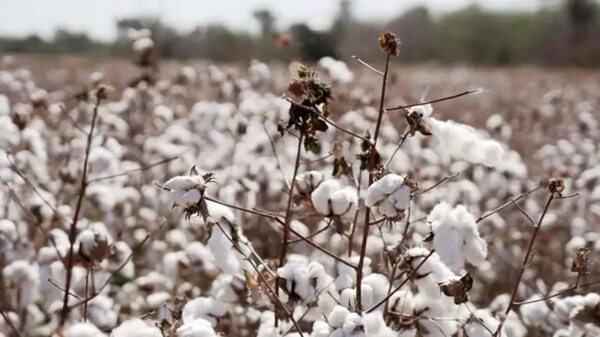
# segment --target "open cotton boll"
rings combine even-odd
[[[433,241],[433,246],[443,262],[453,271],[457,271],[464,267],[465,261],[475,266],[479,266],[484,262],[487,255],[487,244],[479,235],[474,216],[468,212],[464,206],[460,205],[452,209],[447,203],[443,202],[435,206],[428,216],[434,236]]]
[[[97,327],[92,324],[88,323],[77,323],[67,329],[66,332],[65,337],[106,337],[106,335],[100,331]],[[121,336],[114,335],[110,336],[117,337],[123,337],[126,335],[119,335]],[[155,337],[153,336],[147,336],[150,337]],[[134,337],[136,336],[131,335]]]
[[[343,325],[346,318],[350,313],[350,312],[347,308],[337,305],[339,306],[334,307],[332,311],[328,314],[327,319],[331,327],[335,328],[339,328]]]
[[[501,144],[493,140],[485,138],[476,130],[469,126],[452,121],[441,121],[432,117],[426,119],[426,123],[434,137],[439,141],[441,149],[453,157],[475,163],[480,163],[490,167],[497,166],[503,159],[505,155],[504,149]]]
[[[299,174],[296,178],[296,185],[299,192],[304,194],[311,193],[314,189],[318,187],[320,183],[325,179],[322,173],[317,171],[310,171]]]
[[[112,331],[110,337],[162,337],[162,334],[159,328],[138,318],[125,321]]]
[[[355,211],[358,205],[358,197],[354,188],[350,187],[342,187],[337,180],[328,180],[321,183],[311,194],[311,200],[316,211],[323,215],[328,216],[336,215],[339,216],[351,214]]]
[[[224,315],[226,311],[226,307],[225,304],[210,297],[199,297],[186,303],[183,308],[182,317],[184,324],[190,323],[198,319],[202,319],[208,321],[211,325],[216,326],[217,318]]]
[[[341,84],[345,84],[350,82],[354,79],[354,75],[343,61],[339,61],[332,58],[332,57],[327,56],[322,58],[318,61],[318,65],[323,68],[326,69],[330,77],[336,82]]]
[[[2,272],[6,283],[20,289],[19,293],[20,295],[18,299],[19,305],[23,308],[32,303],[37,295],[40,281],[39,272],[39,268],[37,264],[31,264],[27,261],[23,260],[19,260],[11,263],[4,268]]]
[[[218,336],[211,324],[211,323],[203,319],[196,319],[196,320],[184,324],[177,329],[177,337],[216,337]]]
[[[401,216],[403,210],[409,207],[410,201],[410,188],[404,184],[404,178],[394,174],[388,174],[381,179],[374,183],[368,188],[365,203],[367,207],[374,208],[375,211],[382,216],[393,219],[398,218]]]

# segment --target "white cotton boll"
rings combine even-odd
[[[172,190],[187,190],[201,186],[205,185],[205,181],[199,176],[176,176],[171,178],[166,182],[162,185],[165,187]]]
[[[346,335],[347,336],[352,336],[358,329],[362,329],[363,327],[363,322],[362,317],[358,314],[353,312],[346,316],[342,328]]]
[[[565,247],[565,252],[570,256],[575,256],[579,248],[585,248],[587,244],[587,242],[584,238],[576,236],[577,237],[572,237],[567,243]]]
[[[336,328],[341,328],[343,325],[348,315],[350,315],[350,311],[346,308],[338,305],[338,306],[334,307],[332,311],[328,314],[327,319],[331,327]]]
[[[235,216],[231,209],[223,205],[214,202],[206,201],[209,214],[208,219],[208,223],[221,222],[223,221],[231,223],[235,223]]]
[[[389,287],[389,283],[388,279],[385,275],[377,273],[373,273],[364,277],[362,281],[363,287],[366,285],[370,286],[373,291],[373,305],[383,299],[387,294]]]
[[[389,301],[389,305],[391,310],[401,315],[409,316],[413,315],[415,309],[415,305],[413,295],[410,291],[406,290],[399,290],[390,297]]]
[[[215,259],[215,265],[221,269],[223,273],[233,275],[237,273],[240,267],[240,263],[233,250],[233,245],[228,237],[231,237],[229,232],[227,237],[219,227],[213,227],[213,230],[207,244]]]
[[[217,337],[218,335],[214,330],[210,322],[202,319],[197,319],[193,321],[185,324],[177,329],[177,337]]]
[[[315,210],[321,214],[326,215],[330,215],[329,201],[333,193],[341,189],[339,182],[335,180],[326,180],[319,185],[311,194],[311,199]]]
[[[323,173],[316,171],[310,171],[308,172],[302,173],[297,176],[295,181],[299,192],[304,194],[311,193],[324,179]]]
[[[137,53],[141,53],[146,52],[154,48],[154,41],[149,37],[143,37],[134,41],[132,46],[134,51]]]
[[[500,143],[486,138],[473,128],[469,126],[451,121],[441,121],[434,118],[427,118],[426,122],[435,138],[438,140],[443,150],[448,152],[452,157],[466,160],[472,163],[480,163],[492,167],[497,166],[502,160],[505,155],[505,151]]]
[[[332,58],[328,56],[322,58],[318,61],[318,65],[323,68],[326,69],[330,77],[335,81],[341,84],[349,83],[354,79],[354,75],[343,61],[339,61]]]
[[[153,113],[154,116],[162,119],[165,121],[169,121],[173,120],[174,116],[174,113],[172,109],[165,105],[159,105],[154,108]]]
[[[111,337],[162,337],[161,331],[156,327],[140,319],[135,318],[125,321],[112,331]]]
[[[216,325],[216,318],[224,315],[226,311],[226,308],[225,304],[212,298],[206,297],[200,297],[186,303],[182,312],[182,317],[184,324],[186,324],[198,319],[203,319],[211,323],[213,326]]]
[[[106,335],[100,331],[97,327],[89,323],[77,323],[70,327],[66,330],[65,337],[106,337]],[[115,336],[113,337],[125,337],[123,336]],[[152,337],[151,335],[147,337]]]
[[[353,214],[355,211],[358,204],[358,197],[354,188],[350,187],[347,187],[333,193],[330,198],[331,204],[331,214],[336,215]]]
[[[257,83],[271,79],[271,72],[268,65],[257,60],[252,60],[248,72],[249,78],[252,83]]]
[[[186,206],[190,206],[195,205],[199,202],[202,196],[201,192],[199,190],[195,189],[191,189],[186,192],[182,195],[182,199]]]
[[[20,289],[20,295],[18,299],[20,307],[25,307],[30,304],[35,300],[35,296],[37,296],[40,281],[39,272],[39,266],[36,264],[31,264],[27,261],[19,260],[11,263],[2,270],[6,282]]]
[[[354,308],[356,301],[356,289],[352,288],[349,288],[342,290],[340,294],[339,301],[338,299],[339,304],[349,309],[354,309]]]
[[[324,321],[318,320],[317,320],[313,322],[312,331],[310,337],[329,337],[331,332],[331,329],[328,323]]]
[[[539,301],[537,302],[531,303],[520,307],[520,311],[523,318],[525,325],[534,327],[537,326],[543,326],[547,324],[546,319],[549,315],[550,309],[547,304],[543,301]],[[541,296],[537,295],[533,295],[525,301],[530,301],[537,300],[541,299]]]

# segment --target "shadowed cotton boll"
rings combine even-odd
[[[354,214],[355,210],[358,205],[358,197],[356,194],[356,189],[352,187],[342,187],[340,183],[336,180],[326,180],[319,185],[311,194],[311,200],[316,211],[325,216],[341,216]]]

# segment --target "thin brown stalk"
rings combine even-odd
[[[128,175],[133,173],[145,171],[157,166],[170,162],[179,158],[178,156],[174,156],[151,164],[141,166],[141,167],[124,171],[120,173],[106,176],[99,177],[88,180],[88,185],[92,183],[100,181],[114,178]]]
[[[440,102],[457,98],[470,94],[477,93],[479,93],[483,90],[479,89],[471,89],[473,90],[468,90],[460,93],[448,96],[441,98],[431,100],[417,103],[395,106],[397,107],[386,108],[387,111],[399,110],[419,106]]]
[[[552,298],[558,297],[572,292],[578,289],[580,289],[600,284],[600,280],[596,280],[596,281],[578,285],[577,283],[573,286],[553,294],[545,296],[545,297],[538,299],[525,301],[517,302],[514,303],[515,306],[519,306],[548,300]],[[579,279],[579,274],[578,277]]]
[[[539,232],[544,218],[548,211],[551,204],[555,197],[554,193],[551,193],[546,203],[543,211],[538,222],[534,228],[534,230],[529,242],[524,259],[514,286],[511,295],[509,303],[504,313],[505,318],[512,310],[515,304],[518,288],[520,284],[525,271],[529,263],[531,254],[532,254],[535,241]],[[503,326],[505,319],[503,319],[498,326],[493,336],[499,336]]]
[[[288,189],[288,192],[290,189],[290,184],[287,180],[287,179],[283,170],[283,167],[280,158],[276,149],[275,143],[273,138],[268,131],[265,122],[263,122],[263,129],[268,137],[271,145],[272,150],[278,165],[279,170],[281,174],[282,178]]]
[[[369,177],[368,181],[370,186],[374,181],[373,173],[376,164],[375,161],[376,147],[383,115],[385,111],[384,106],[390,59],[391,55],[388,53],[386,58],[384,74],[383,75],[381,92],[378,117],[375,128],[373,142],[370,152],[368,168],[369,172]],[[357,310],[362,312],[362,282],[364,259],[365,259],[367,242],[369,230],[370,216],[370,212],[369,208],[366,208],[365,213],[365,217],[362,241],[358,265],[356,271],[356,282]]]
[[[317,108],[304,105],[296,102],[289,98],[284,96],[283,98],[289,102],[293,105],[306,109],[319,116],[323,121],[337,129],[352,136],[367,142],[370,143],[370,139],[367,138],[353,132],[337,124],[324,116]]]
[[[90,128],[87,139],[82,175],[79,192],[72,222],[69,231],[69,240],[70,244],[69,251],[67,258],[67,262],[65,291],[59,326],[60,327],[64,326],[69,313],[69,306],[68,304],[71,281],[74,264],[74,249],[77,233],[77,226],[79,219],[79,215],[81,211],[84,197],[88,184],[87,178],[88,170],[88,164],[94,131],[98,115],[98,109],[102,99],[97,93],[96,99],[96,103],[93,110],[93,114]]]
[[[386,75],[385,74],[379,70],[375,68],[357,56],[353,55],[352,58],[368,69],[382,76]]]
[[[294,186],[300,163],[300,158],[302,147],[303,136],[302,133],[298,139],[297,149],[294,166],[294,170],[291,183],[288,194],[288,200],[286,210],[281,248],[279,260],[279,267],[283,266],[287,252],[288,247],[289,243],[289,234],[291,227],[290,223],[291,219],[293,198]]]
[[[8,315],[1,309],[0,310],[0,314],[3,318],[6,323],[10,328],[16,336],[21,337],[23,336],[19,330],[16,327]]]
[[[496,213],[497,213],[505,208],[527,196],[535,192],[542,187],[542,184],[538,184],[538,186],[531,190],[525,192],[521,194],[516,197],[511,199],[500,206],[479,217],[476,221],[478,223],[492,215]]]
[[[219,200],[206,196],[204,198],[209,201],[217,203],[234,209],[252,214],[258,215],[272,220],[281,226],[285,226],[285,222],[277,216],[263,211],[247,209],[245,208],[229,204]],[[338,262],[348,266],[352,268],[356,268],[356,266],[349,262],[341,258],[335,254],[320,246],[296,231],[293,228],[289,227],[290,233],[301,239],[308,244],[332,258]]]
[[[434,189],[448,180],[458,176],[461,173],[454,173],[454,174],[447,176],[443,178],[439,181],[437,182],[433,185],[423,190],[414,193],[413,197],[417,197],[422,195]]]

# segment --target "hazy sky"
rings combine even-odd
[[[214,23],[222,23],[234,28],[258,32],[258,26],[252,15],[253,11],[258,8],[268,8],[275,14],[279,26],[284,27],[294,22],[310,20],[309,24],[320,25],[327,24],[336,13],[339,5],[339,0],[157,0],[0,0],[0,35],[20,36],[35,33],[47,38],[52,36],[55,28],[62,27],[77,31],[85,31],[96,39],[108,40],[115,36],[114,19],[138,15],[157,15],[166,23],[180,30],[189,30],[199,24]],[[356,15],[359,19],[368,20],[378,19],[385,20],[395,16],[406,9],[419,5],[425,5],[435,12],[441,12],[459,8],[475,3],[493,9],[501,10],[520,9],[531,10],[537,8],[541,2],[547,3],[552,0],[354,0],[353,4]]]

